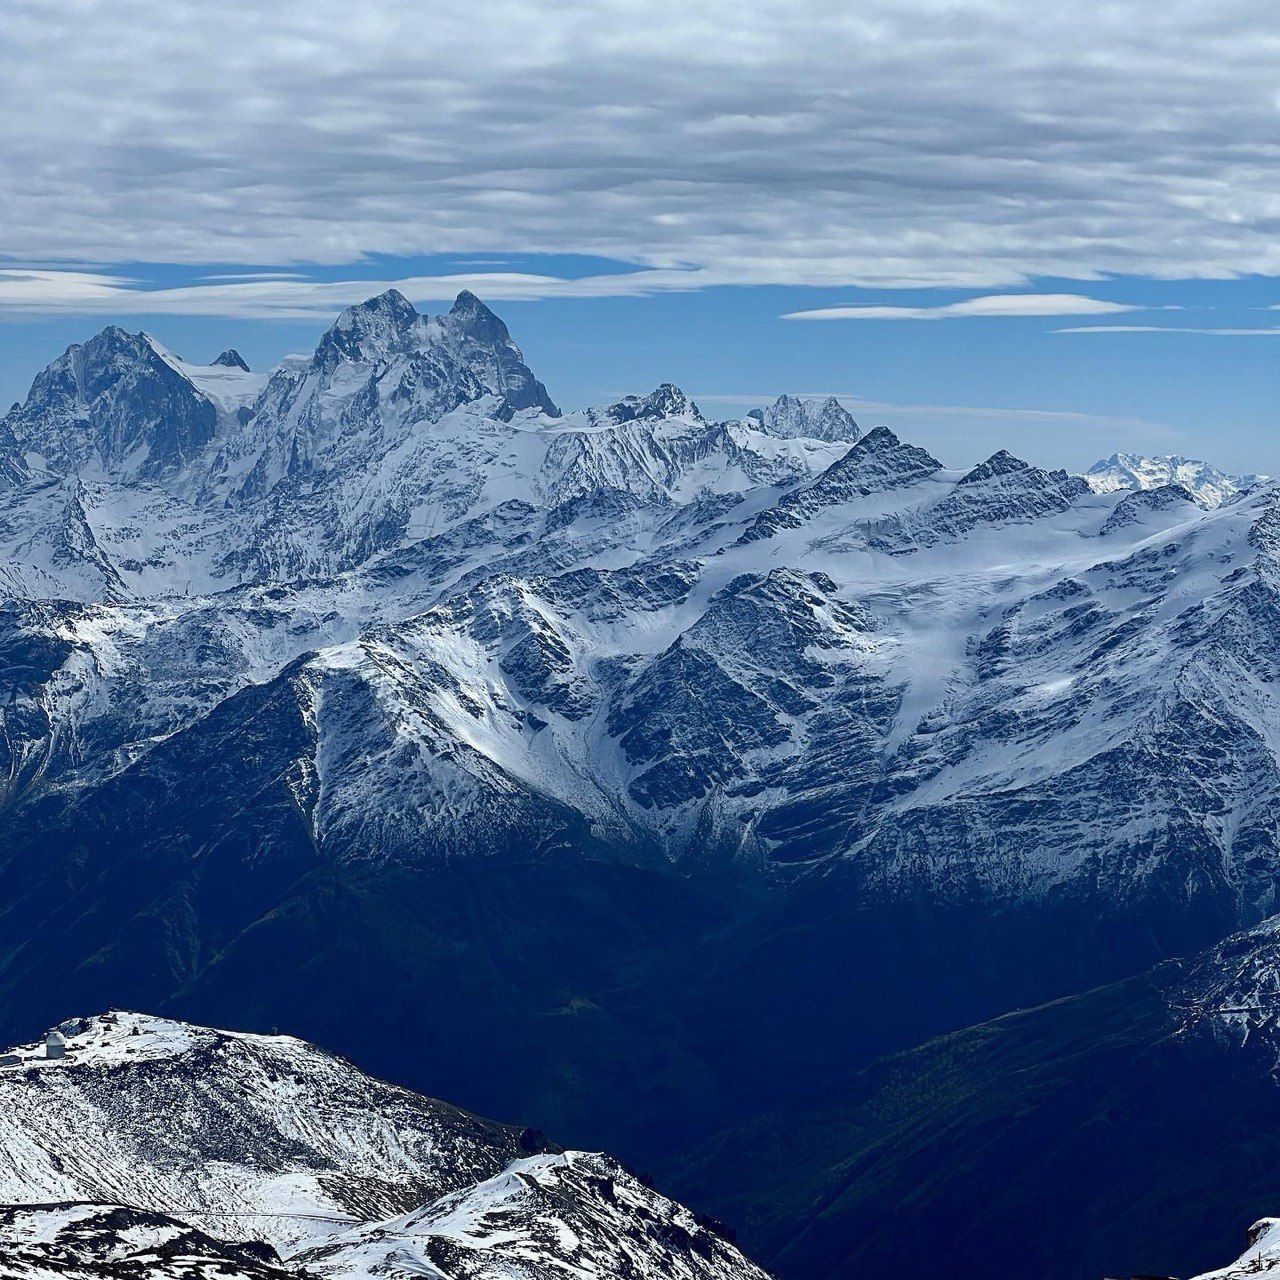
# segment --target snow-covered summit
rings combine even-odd
[[[255,1047],[265,1053],[292,1053],[306,1048],[303,1042],[284,1036],[222,1031],[155,1016],[126,1011],[112,1011],[93,1017],[66,1019],[48,1032],[59,1037],[65,1048],[62,1056],[55,1060],[48,1059],[45,1036],[29,1044],[12,1047],[4,1055],[16,1061],[0,1064],[0,1072],[37,1065],[41,1070],[66,1070],[78,1067],[101,1068],[129,1064],[184,1060],[232,1043]]]
[[[507,413],[535,407],[553,418],[560,412],[527,366],[503,322],[471,292],[460,292],[448,314],[435,317],[420,315],[404,295],[393,288],[360,304],[347,308],[321,339],[312,359],[312,367],[330,379],[341,364],[386,365],[398,358],[408,361],[417,378],[427,377],[437,384],[437,393],[460,403],[486,393],[499,397]]]
[[[456,1109],[365,1076],[349,1063],[294,1038],[220,1031],[135,1013],[113,1012],[58,1024],[66,1043],[62,1056],[49,1058],[45,1037],[4,1054],[0,1073],[0,1203],[112,1202],[170,1213],[180,1206],[185,1220],[216,1233],[225,1230],[227,1219],[252,1220],[255,1235],[283,1248],[356,1220],[404,1209],[489,1176],[523,1153],[521,1131],[479,1120]],[[78,1159],[65,1158],[71,1144]]]
[[[1200,460],[1174,455],[1146,456],[1129,453],[1117,453],[1094,464],[1085,474],[1085,480],[1095,492],[1110,492],[1120,489],[1148,490],[1174,484],[1180,485],[1206,506],[1216,506],[1236,493],[1269,478],[1262,475],[1233,475]]]
[[[804,437],[834,442],[854,443],[859,438],[860,430],[853,417],[833,395],[821,400],[800,398],[783,394],[771,405],[749,411],[747,420],[756,424],[767,433],[784,438]]]
[[[343,360],[372,364],[421,345],[426,325],[410,301],[398,290],[393,288],[344,310],[321,338],[315,350],[312,363],[318,368],[331,369]]]
[[[35,378],[27,400],[8,414],[4,424],[27,466],[42,472],[150,481],[174,472],[196,458],[213,437],[217,422],[216,406],[168,362],[163,351],[146,334],[131,334],[112,324],[85,343],[72,346]]]
[[[590,408],[586,412],[587,420],[596,425],[606,426],[641,421],[658,421],[668,419],[681,419],[694,423],[705,423],[703,416],[695,403],[677,386],[664,382],[648,395],[631,395],[608,405]]]

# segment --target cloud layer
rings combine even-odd
[[[1074,326],[1058,329],[1053,332],[1069,334],[1117,334],[1121,333],[1168,334],[1185,334],[1232,337],[1243,336],[1259,336],[1280,337],[1280,326],[1266,327],[1212,327],[1133,325],[1094,325],[1090,326]]]
[[[949,304],[933,306],[840,306],[792,312],[785,315],[784,319],[812,321],[849,320],[1054,317],[1061,316],[1111,314],[1143,309],[1137,306],[1070,294],[1015,294],[981,296]]]
[[[231,273],[207,276],[202,283],[158,288],[123,274],[50,268],[0,268],[0,310],[28,314],[77,312],[82,313],[221,316],[257,319],[329,319],[336,311],[394,286],[416,303],[452,301],[461,289],[472,289],[490,302],[533,300],[552,297],[640,296],[699,288],[704,278],[701,272],[649,270],[568,278],[528,273],[489,271],[389,278],[363,277],[328,282],[290,273]]]
[[[632,290],[734,283],[1009,288],[1041,275],[1085,280],[1110,271],[1162,277],[1280,274],[1277,83],[1280,40],[1268,0],[1137,0],[1105,6],[1030,5],[1024,0],[513,0],[389,0],[155,5],[152,0],[12,0],[0,62],[0,219],[11,264],[159,262],[351,263],[368,254],[574,252],[633,262],[653,273]],[[89,273],[58,288],[120,288]]]

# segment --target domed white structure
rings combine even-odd
[[[62,1032],[55,1028],[49,1031],[45,1040],[45,1056],[49,1059],[57,1059],[65,1057],[67,1041]]]

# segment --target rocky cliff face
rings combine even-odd
[[[144,481],[171,475],[196,459],[213,437],[217,419],[215,404],[166,360],[164,351],[144,334],[133,335],[113,325],[82,345],[75,345],[37,377],[26,402],[7,416],[6,428],[14,443],[10,466],[20,463],[32,471]]]
[[[860,433],[857,423],[835,397],[828,397],[820,401],[802,399],[784,394],[767,407],[750,411],[748,418],[768,433],[787,438],[802,438],[851,443],[856,441]]]

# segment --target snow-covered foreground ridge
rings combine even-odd
[[[104,1275],[167,1277],[207,1274],[181,1259],[207,1257],[209,1276],[360,1276],[531,1277],[547,1275],[761,1279],[764,1275],[709,1225],[650,1189],[605,1155],[558,1151],[537,1133],[502,1126],[365,1076],[349,1063],[289,1037],[230,1033],[132,1013],[119,1012],[61,1023],[52,1052],[44,1039],[0,1056],[0,1206],[0,1277]],[[255,1252],[226,1242],[261,1241]]]
[[[1273,1280],[1280,1275],[1280,1219],[1264,1218],[1253,1224],[1247,1232],[1247,1249],[1232,1265],[1196,1276],[1193,1280]]]

